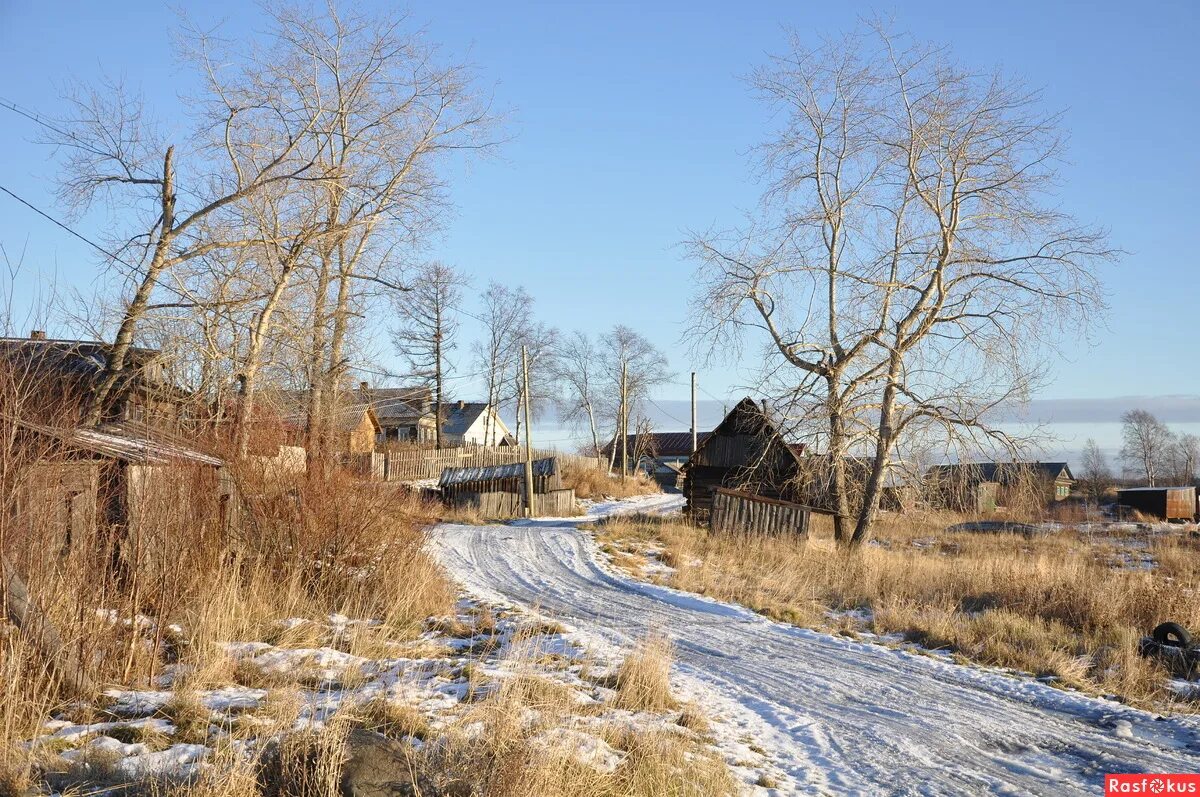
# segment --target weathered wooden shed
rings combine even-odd
[[[1195,487],[1148,487],[1121,489],[1117,491],[1117,504],[1135,510],[1143,514],[1165,520],[1194,520],[1197,516],[1197,493]]]
[[[165,517],[186,518],[197,526],[224,529],[241,521],[241,501],[222,460],[182,444],[151,438],[147,429],[126,425],[110,425],[100,428],[60,428],[24,421],[11,421],[23,437],[38,439],[39,458],[22,470],[15,492],[14,526],[31,542],[64,551],[93,539],[97,532],[115,527],[131,530],[158,523]]]
[[[446,468],[438,481],[443,502],[453,507],[475,509],[486,517],[496,518],[519,517],[525,513],[525,483],[524,462],[483,467],[463,468]],[[564,489],[560,470],[556,458],[549,457],[532,461],[534,504],[532,515],[537,516],[561,516],[574,514],[576,507],[574,489]]]
[[[763,408],[748,397],[738,403],[706,438],[683,466],[683,491],[686,498],[685,513],[699,521],[705,520],[713,508],[713,499],[717,489],[726,488],[749,494],[787,501],[798,501],[802,478],[801,447],[788,445]]]

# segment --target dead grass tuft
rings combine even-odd
[[[628,710],[661,712],[675,708],[678,704],[671,693],[670,672],[673,656],[671,642],[662,636],[652,636],[643,641],[640,646],[626,657],[616,675],[617,706]]]

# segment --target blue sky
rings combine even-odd
[[[1192,40],[1200,20],[1199,3],[1044,2],[764,3],[413,3],[410,13],[446,51],[470,59],[499,108],[509,110],[508,141],[494,158],[457,171],[453,187],[454,213],[428,253],[472,272],[480,286],[492,278],[526,286],[535,297],[538,317],[559,328],[598,331],[619,322],[634,326],[665,347],[681,380],[658,398],[684,399],[691,362],[681,338],[693,270],[675,245],[692,229],[734,224],[761,191],[751,178],[747,150],[764,136],[770,121],[741,78],[770,53],[783,51],[789,27],[807,38],[841,33],[865,15],[892,15],[896,28],[952,47],[961,61],[980,67],[999,66],[1045,89],[1046,105],[1066,112],[1062,123],[1070,139],[1061,203],[1084,221],[1111,227],[1113,242],[1129,253],[1105,275],[1113,313],[1093,346],[1069,340],[1043,398],[1086,400],[1129,395],[1200,394],[1195,321],[1200,282],[1196,252],[1200,250],[1200,150],[1193,142],[1200,120],[1200,59]],[[76,3],[0,0],[0,97],[49,114],[58,110],[57,91],[64,80],[107,72],[142,88],[168,124],[178,112],[177,85],[187,78],[174,61],[169,36],[175,14],[161,2]],[[10,253],[28,248],[18,297],[35,292],[35,270],[58,273],[63,282],[86,285],[96,280],[95,258],[82,245],[0,195],[0,240]],[[48,209],[54,204],[46,179],[55,171],[46,148],[32,143],[34,125],[0,109],[0,182]],[[207,25],[225,19],[225,33],[242,36],[263,27],[254,5],[220,0],[189,8],[190,16]],[[707,391],[722,397],[743,380],[734,368],[700,370]]]

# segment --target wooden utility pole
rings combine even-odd
[[[698,447],[697,414],[697,387],[696,372],[691,372],[691,452],[695,453]]]
[[[627,372],[626,363],[622,361],[622,368],[621,373],[620,421],[622,460],[621,481],[625,483],[628,470],[628,425]]]
[[[522,401],[524,417],[525,456],[524,461],[525,496],[525,517],[534,517],[534,493],[530,425],[529,378],[527,347],[522,344]]]

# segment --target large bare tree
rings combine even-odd
[[[307,174],[314,163],[301,144],[313,133],[317,119],[308,109],[282,105],[269,87],[243,74],[217,81],[213,72],[203,94],[195,103],[195,129],[182,138],[192,148],[185,153],[166,141],[148,120],[141,101],[116,84],[77,89],[68,96],[69,114],[47,127],[46,140],[64,153],[59,189],[60,199],[77,214],[101,202],[118,221],[110,244],[108,266],[123,271],[132,291],[122,305],[113,344],[82,417],[90,425],[102,420],[110,395],[127,367],[127,356],[165,275],[182,264],[214,252],[235,250],[258,242],[222,224],[222,215],[237,203],[266,188]],[[274,129],[271,137],[261,134],[266,125]]]
[[[1055,162],[1062,148],[1057,115],[1043,110],[1039,95],[998,74],[974,73],[956,64],[947,53],[873,28],[813,49],[794,38],[791,50],[754,74],[752,83],[777,113],[781,128],[757,151],[768,185],[759,213],[741,230],[693,235],[689,251],[702,263],[694,332],[707,345],[734,350],[752,332],[767,351],[763,382],[790,428],[819,442],[828,456],[828,488],[837,542],[854,548],[868,539],[887,472],[906,436],[935,436],[962,446],[1014,446],[1018,441],[989,423],[991,409],[1026,398],[1037,383],[1057,333],[1076,335],[1102,306],[1096,263],[1112,255],[1102,232],[1082,226],[1057,205]],[[866,456],[872,464],[857,485],[847,465],[852,455]]]
[[[641,414],[652,390],[670,381],[673,377],[667,358],[652,342],[632,328],[622,325],[617,325],[600,337],[600,356],[602,380],[604,387],[603,394],[606,398],[606,413],[614,423],[614,444],[610,453],[610,470],[614,462],[621,438],[628,434],[629,419]]]
[[[394,311],[400,323],[392,332],[393,343],[409,367],[408,377],[432,387],[436,420],[435,447],[442,448],[442,407],[445,399],[444,384],[446,355],[455,348],[459,325],[457,309],[461,302],[463,288],[469,284],[468,278],[453,267],[440,262],[430,262],[410,277],[411,291],[394,300]]]
[[[482,325],[481,337],[474,345],[474,359],[484,378],[488,403],[498,411],[501,403],[513,397],[512,387],[518,383],[519,362],[521,342],[531,323],[532,299],[523,287],[509,288],[497,282],[491,282],[483,296],[480,320]],[[485,430],[485,445],[496,445],[499,441],[499,429],[489,421],[493,416],[488,412]]]
[[[1122,414],[1122,447],[1120,455],[1128,473],[1144,481],[1147,486],[1154,487],[1169,470],[1173,442],[1171,430],[1148,410],[1136,409]]]
[[[592,452],[595,457],[601,457],[597,420],[603,404],[601,363],[596,345],[586,332],[577,330],[559,339],[557,343],[557,353],[554,360],[555,380],[564,390],[559,402],[559,410],[564,421],[571,423],[586,421],[591,436]]]

